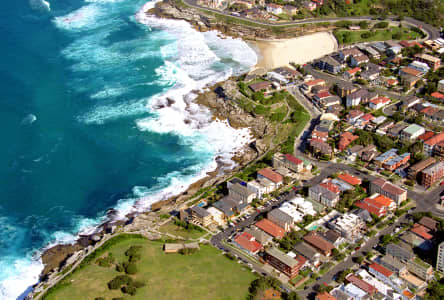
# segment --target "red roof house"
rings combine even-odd
[[[377,215],[378,217],[386,215],[388,211],[389,211],[395,208],[395,204],[394,201],[389,198],[382,195],[377,195],[376,197],[372,197],[366,198],[354,204],[358,207],[362,209],[366,210],[370,213]]]
[[[338,149],[341,151],[345,150],[352,142],[359,138],[359,136],[353,135],[353,134],[349,132],[345,132],[340,135],[340,139],[338,145]]]
[[[390,278],[393,274],[393,272],[381,265],[377,263],[372,263],[369,267],[370,274],[371,273],[377,275],[381,275],[386,278]]]
[[[430,230],[422,225],[416,223],[413,226],[410,230],[412,232],[417,235],[426,240],[430,240],[433,239],[433,234],[432,236],[429,232]]]
[[[339,179],[353,186],[358,185],[359,185],[363,182],[362,181],[360,178],[353,176],[348,173],[343,173],[338,175],[338,179]]]
[[[378,291],[376,287],[370,284],[353,274],[349,274],[346,278],[347,281],[353,284],[370,295],[371,296],[375,294]]]
[[[275,172],[270,168],[265,168],[258,171],[258,178],[265,178],[275,183],[276,184],[280,184],[282,183],[284,178],[283,177],[282,175],[276,172]]]
[[[444,95],[438,92],[435,92],[431,94],[431,98],[432,97],[438,100],[444,101]]]
[[[267,219],[263,219],[255,223],[255,226],[272,236],[279,239],[285,236],[285,230],[274,223]]]
[[[249,253],[254,254],[258,253],[262,248],[262,245],[258,242],[255,239],[252,235],[246,232],[237,235],[235,239],[234,238],[235,243],[239,245],[242,248],[248,251]]]

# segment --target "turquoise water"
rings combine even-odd
[[[227,161],[236,149],[249,140],[247,131],[234,131],[221,122],[212,122],[208,112],[192,103],[191,91],[249,69],[256,61],[256,55],[243,41],[219,38],[215,32],[200,34],[184,22],[161,20],[138,13],[146,1],[132,0],[81,0],[51,1],[6,1],[0,13],[0,32],[3,39],[0,58],[0,81],[2,85],[0,119],[0,131],[5,142],[0,149],[1,194],[0,213],[0,299],[16,299],[32,284],[36,283],[42,267],[38,253],[50,244],[73,241],[79,231],[88,231],[104,219],[107,209],[118,208],[121,217],[130,211],[148,208],[152,202],[185,189],[187,185],[215,166],[214,157],[220,156]]]

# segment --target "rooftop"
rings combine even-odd
[[[323,251],[328,252],[335,248],[335,246],[329,242],[325,240],[315,232],[313,231],[304,236],[303,238],[305,241],[317,248]]]
[[[355,185],[359,185],[363,182],[362,181],[360,178],[353,176],[348,173],[343,173],[338,175],[338,179],[339,179],[349,184],[354,186]]]
[[[266,253],[276,258],[291,268],[292,268],[298,265],[299,263],[297,260],[292,258],[276,248],[272,247],[264,251],[266,252]]]
[[[255,223],[255,226],[269,234],[274,237],[281,238],[285,235],[285,230],[269,220],[265,218]]]
[[[423,127],[416,124],[412,124],[410,125],[403,130],[405,132],[408,134],[412,135],[419,131],[424,130],[424,128]]]
[[[372,263],[369,267],[370,271],[372,269],[377,272],[385,276],[385,277],[389,277],[393,275],[393,272],[388,269],[377,263]]]
[[[260,170],[259,169],[258,174],[259,174],[275,183],[279,183],[283,181],[283,176],[276,172],[275,172],[270,168],[265,168]]]
[[[252,235],[246,232],[244,232],[240,234],[235,238],[235,242],[243,248],[253,253],[257,252],[258,251],[262,248],[262,245],[258,242],[255,239]]]

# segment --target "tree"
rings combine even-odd
[[[398,111],[396,112],[391,116],[395,122],[398,122],[404,120],[404,117],[401,112]]]
[[[292,291],[292,292],[288,293],[290,294],[284,293],[282,296],[283,299],[286,300],[300,300],[300,298],[298,294],[296,292]]]

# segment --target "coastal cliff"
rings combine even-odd
[[[155,7],[145,13],[154,15],[160,18],[164,18],[180,20],[184,20],[188,22],[196,29],[203,32],[211,30],[216,30],[224,35],[239,38],[246,40],[255,40],[282,39],[295,37],[309,33],[328,30],[332,28],[330,24],[306,24],[287,26],[268,26],[243,20],[238,20],[228,16],[217,15],[211,12],[188,6],[179,0],[164,0],[164,1],[156,3]]]

